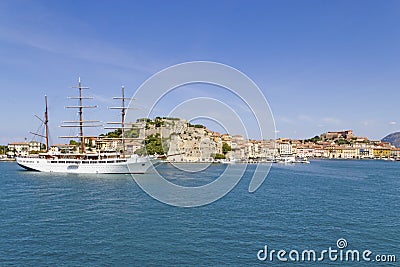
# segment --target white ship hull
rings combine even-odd
[[[127,174],[134,173],[141,174],[146,172],[153,164],[149,158],[145,157],[136,157],[124,159],[115,159],[93,160],[63,159],[51,159],[29,157],[25,158],[17,158],[16,160],[19,166],[27,170],[43,172],[66,173],[77,173],[110,174]]]

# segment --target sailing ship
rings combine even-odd
[[[87,127],[98,127],[103,125],[95,124],[100,121],[90,120],[84,120],[83,115],[83,110],[89,108],[95,108],[98,106],[88,106],[83,105],[83,99],[93,99],[93,97],[83,96],[82,91],[90,88],[81,86],[80,77],[78,80],[78,86],[72,87],[79,89],[79,96],[69,97],[69,99],[78,99],[78,106],[68,106],[65,108],[78,109],[79,120],[73,121],[64,121],[62,127],[71,127],[79,129],[79,135],[73,136],[60,136],[60,138],[76,139],[80,139],[80,149],[75,153],[65,153],[49,151],[49,126],[47,96],[45,96],[45,108],[44,119],[42,121],[45,126],[45,135],[34,133],[32,134],[45,138],[46,142],[46,152],[34,156],[22,157],[17,157],[16,161],[18,165],[27,170],[43,172],[72,173],[118,174],[140,174],[144,173],[153,165],[158,163],[158,159],[147,156],[141,156],[134,154],[130,155],[126,155],[125,150],[125,138],[124,134],[126,127],[125,118],[126,112],[129,108],[125,106],[125,100],[133,100],[130,98],[126,98],[124,92],[124,87],[122,87],[122,97],[114,97],[114,99],[120,99],[122,103],[121,107],[114,107],[111,109],[121,109],[121,122],[112,122],[109,124],[118,124],[121,126],[114,129],[122,129],[122,136],[119,138],[122,143],[122,152],[112,151],[86,151],[85,140],[91,136],[84,136],[83,129]]]

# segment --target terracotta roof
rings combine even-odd
[[[9,145],[29,145],[29,143],[27,142],[13,142],[11,143],[7,144]]]
[[[75,145],[67,144],[54,144],[50,146],[53,147],[66,146],[73,146]]]

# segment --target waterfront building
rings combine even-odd
[[[302,158],[308,158],[315,157],[315,149],[313,147],[303,146],[299,146],[301,147],[297,147],[296,153],[297,157]]]
[[[131,142],[126,142],[125,145],[126,152],[128,155],[136,153],[135,152],[135,151],[143,147],[143,145],[141,141],[129,141]]]
[[[364,145],[360,147],[359,148],[359,155],[360,159],[370,159],[374,158],[373,148],[369,146]]]
[[[293,151],[292,144],[289,143],[291,142],[283,142],[279,143],[279,153],[281,157],[286,157],[293,156]]]
[[[398,159],[400,159],[400,148],[392,148],[391,151],[391,158]]]
[[[315,146],[314,149],[314,153],[313,157],[316,158],[322,158],[324,155],[324,147],[319,145],[317,146]]]
[[[342,152],[339,156],[339,158],[344,159],[355,159],[359,158],[359,156],[358,149],[350,146],[346,146],[342,148]]]
[[[66,144],[54,144],[50,146],[49,152],[53,153],[54,154],[61,153],[65,154],[69,154],[76,153],[77,151],[77,147],[76,145]]]
[[[46,145],[42,143],[35,141],[32,141],[28,142],[13,142],[8,144],[8,156],[12,157],[23,156],[28,156],[31,154],[35,154],[40,152],[46,150]]]
[[[387,147],[375,147],[374,146],[373,151],[374,158],[382,159],[383,158],[390,158],[391,152],[391,148]]]
[[[12,157],[21,156],[28,156],[29,154],[29,143],[27,142],[14,142],[8,144],[8,150],[7,154]]]

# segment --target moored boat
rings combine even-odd
[[[75,136],[63,136],[60,138],[80,139],[80,151],[77,153],[56,153],[49,151],[49,136],[47,96],[45,96],[45,111],[43,123],[45,126],[45,135],[34,134],[46,138],[46,152],[31,156],[25,157],[17,157],[16,160],[19,166],[27,170],[43,172],[74,173],[98,173],[111,174],[144,173],[153,165],[158,163],[157,159],[146,156],[140,156],[135,154],[131,155],[126,155],[125,150],[124,136],[123,134],[125,126],[125,112],[129,108],[125,106],[125,100],[130,98],[124,98],[124,89],[122,86],[122,96],[114,99],[122,99],[122,106],[117,108],[123,111],[119,129],[123,129],[121,138],[122,144],[122,153],[98,151],[99,152],[86,152],[85,139],[89,136],[84,136],[83,132],[83,128],[88,127],[98,127],[94,123],[99,121],[87,120],[83,120],[83,108],[94,108],[97,106],[84,106],[82,102],[85,99],[91,99],[91,97],[86,97],[82,96],[82,89],[88,89],[88,87],[83,87],[79,78],[77,89],[79,90],[79,96],[70,98],[79,100],[78,106],[69,106],[66,108],[74,108],[78,109],[79,121],[65,121],[66,125],[62,125],[62,127],[75,127],[79,128],[79,135]]]

